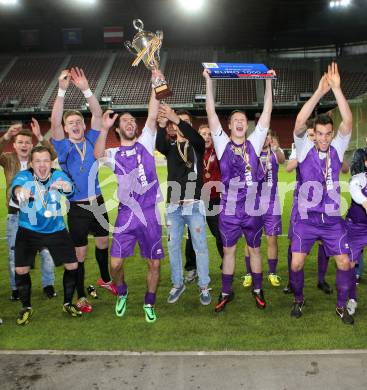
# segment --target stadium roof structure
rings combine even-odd
[[[253,48],[273,49],[315,46],[320,45],[341,45],[345,43],[367,41],[367,31],[365,27],[367,12],[367,0],[353,0],[348,8],[338,9],[330,8],[329,0],[205,0],[203,8],[194,12],[185,12],[177,0],[96,0],[84,7],[80,4],[81,0],[19,0],[19,6],[6,9],[3,5],[0,10],[0,52],[17,50],[21,48],[19,34],[21,29],[40,29],[40,50],[62,50],[61,28],[82,28],[83,38],[80,48],[91,49],[103,48],[103,30],[104,26],[121,26],[127,39],[131,38],[135,32],[132,25],[132,19],[139,18],[143,20],[146,30],[153,31],[160,29],[164,31],[164,47],[176,47],[211,46],[242,49]]]

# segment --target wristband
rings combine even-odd
[[[64,90],[60,88],[59,87],[57,96],[60,97],[65,97],[66,91],[67,90]]]
[[[93,97],[93,93],[89,87],[87,90],[82,91],[83,94],[86,99],[90,98],[92,95]]]

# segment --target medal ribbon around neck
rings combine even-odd
[[[246,150],[246,146],[245,142],[240,146],[242,147],[238,147],[233,144],[232,145],[232,152],[233,150],[234,154],[239,155],[241,156],[245,165],[246,172],[248,172],[252,170],[251,166],[249,162],[249,157]]]
[[[81,160],[81,164],[82,166],[85,158],[86,152],[86,140],[84,140],[83,143],[82,149],[81,151],[76,143],[74,145],[77,151],[80,156]]]
[[[41,201],[42,205],[45,210],[44,212],[44,216],[47,218],[49,218],[52,216],[52,212],[49,210],[47,210],[48,198],[47,200],[48,194],[48,190],[45,188],[46,189],[42,190],[39,183],[39,179],[35,176],[34,175],[34,180],[36,191],[38,194]],[[43,197],[42,192],[46,193],[45,194]],[[46,179],[49,179],[49,175],[48,178]]]
[[[319,159],[319,165],[323,174],[325,180],[325,184],[328,175],[328,171],[331,165],[330,148],[330,146],[328,149],[326,153],[326,167],[325,171],[323,170],[322,165],[320,162],[319,152],[324,153],[326,152],[319,151],[315,145],[315,147],[317,151],[318,161]]]
[[[213,150],[212,150],[208,159],[206,163],[204,159],[203,163],[205,172],[205,177],[209,179],[211,176],[210,171],[209,173],[209,168],[211,163],[211,159],[213,155]]]
[[[192,166],[192,161],[191,163],[188,159],[188,152],[189,142],[187,141],[185,142],[184,147],[184,153],[182,153],[179,142],[180,141],[176,140],[176,143],[178,151],[183,161],[184,161],[187,168],[191,168]]]
[[[262,159],[260,162],[261,167],[265,176],[266,176],[268,170],[268,166],[270,162],[270,149],[268,146],[267,154],[265,162],[265,167],[264,167]]]

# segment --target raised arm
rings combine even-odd
[[[155,92],[153,88],[152,87],[152,91],[148,107],[148,117],[145,125],[154,133],[156,133],[157,129],[157,122],[159,106],[159,100],[157,100]],[[153,70],[152,73],[152,82],[158,78],[164,80],[164,75],[158,70]]]
[[[273,103],[272,94],[273,94],[272,89],[272,80],[268,78],[265,82],[264,106],[262,113],[259,119],[259,123],[262,129],[267,129],[270,127],[270,123],[272,110]],[[275,75],[275,71],[273,70],[269,70],[268,73],[273,73],[271,74]]]
[[[32,118],[31,123],[30,122],[31,129],[34,135],[41,144],[49,149],[52,161],[56,159],[57,155],[53,146],[50,142],[43,137],[41,132],[39,123],[38,122],[35,118]]]
[[[205,150],[205,142],[202,136],[188,123],[180,119],[180,118],[176,113],[169,105],[162,103],[159,108],[159,116],[163,116],[173,123],[177,125],[183,136],[195,147]]]
[[[212,132],[216,132],[221,126],[220,122],[215,110],[215,105],[213,89],[213,83],[211,78],[207,69],[203,70],[203,75],[206,81],[206,110],[208,119],[209,127],[211,131]]]
[[[61,140],[65,138],[64,132],[62,124],[63,111],[64,107],[64,99],[66,91],[69,86],[70,81],[71,77],[69,70],[64,70],[59,77],[59,89],[53,107],[51,117],[51,130],[52,138],[56,140]]]
[[[340,77],[337,64],[334,62],[328,66],[328,72],[326,76],[328,83],[332,90],[336,100],[342,118],[342,122],[339,128],[340,132],[344,135],[349,135],[352,131],[352,127],[353,123],[352,114],[348,103],[341,89],[340,82]]]
[[[100,133],[94,147],[94,155],[96,159],[97,159],[101,158],[105,156],[106,142],[107,136],[110,129],[112,127],[116,120],[119,114],[115,114],[112,110],[108,110],[103,114],[102,119],[102,124]]]
[[[1,137],[0,138],[0,154],[2,153],[5,146],[7,142],[8,142],[22,130],[22,125],[21,123],[17,123],[12,125],[11,125],[4,135]]]
[[[168,124],[168,119],[162,116],[162,114],[158,114],[158,126],[157,131],[156,144],[155,146],[158,151],[166,156],[168,156],[167,155],[169,151],[169,142],[168,140],[166,128]]]
[[[96,97],[91,90],[87,79],[84,73],[83,69],[76,67],[71,69],[71,80],[74,85],[79,89],[80,89],[87,101],[89,105],[89,109],[92,115],[91,121],[91,125],[92,129],[97,130],[101,130],[102,124],[102,115],[103,113],[99,103]]]
[[[327,79],[327,75],[325,73],[320,80],[319,84],[317,89],[308,101],[304,105],[298,114],[296,120],[294,128],[294,135],[299,137],[303,135],[307,129],[306,128],[306,122],[313,112],[317,104],[324,95],[330,90],[330,86]]]

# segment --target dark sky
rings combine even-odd
[[[243,0],[205,0],[204,8],[199,12],[193,13],[185,12],[179,4],[179,0],[97,0],[97,6],[77,6],[78,0],[18,0],[23,4],[14,10],[6,10],[0,6],[0,52],[15,51],[21,48],[19,29],[40,29],[41,50],[62,50],[61,29],[79,27],[83,29],[83,43],[81,48],[94,49],[103,48],[103,26],[120,26],[124,28],[126,39],[131,38],[134,33],[131,21],[136,17],[144,20],[146,30],[154,31],[161,28],[164,32],[164,47],[191,46],[223,46],[230,49],[257,48],[271,49],[276,48],[314,46],[326,44],[341,44],[346,42],[367,41],[367,0],[353,0],[350,9],[331,10],[328,5],[330,0],[279,0],[275,1]]]

